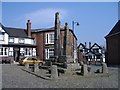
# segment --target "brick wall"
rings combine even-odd
[[[37,53],[37,57],[40,59],[45,60],[45,33],[52,32],[54,32],[52,30],[50,31],[38,32],[32,33],[32,37],[36,39],[36,43],[37,47],[36,49]],[[73,56],[73,35],[71,31],[69,31],[70,39],[69,37],[70,41],[69,50],[67,51],[70,56]],[[64,36],[64,31],[63,30],[59,33],[61,33],[61,43],[62,45],[60,46],[63,46]],[[76,38],[74,36],[74,44],[78,43],[77,42]],[[61,48],[62,50],[62,47]]]
[[[107,45],[107,52],[106,56],[107,54],[106,58],[107,60],[105,61],[109,64],[115,64],[113,65],[118,64],[120,64],[120,60],[119,62],[120,56],[120,37],[119,39],[120,35],[119,33],[118,35],[116,35],[109,37],[105,40],[108,40],[106,41]]]
[[[43,32],[41,33],[37,32],[39,33],[34,33],[33,32],[32,37],[36,39],[36,44],[37,46],[36,50],[36,54],[39,59],[44,60],[44,33]]]

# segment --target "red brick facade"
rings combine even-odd
[[[33,30],[32,35],[32,37],[36,39],[36,41],[37,49],[36,47],[37,52],[37,56],[39,59],[46,60],[46,56],[45,49],[48,48],[54,48],[54,44],[48,44],[44,43],[46,42],[46,33],[48,33],[53,32],[54,34],[54,29],[50,30],[49,29],[47,30],[48,29],[40,31],[34,32]],[[77,39],[73,33],[71,29],[69,32],[70,38],[69,37],[70,41],[69,51],[67,51],[71,57],[72,55],[73,57],[73,37],[74,39],[74,46],[77,47],[76,44],[77,46]],[[60,31],[61,37],[61,50],[63,54],[63,49],[62,51],[63,47],[64,35],[64,29],[61,29],[61,33]]]

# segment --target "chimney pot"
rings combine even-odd
[[[30,22],[30,20],[27,21]]]

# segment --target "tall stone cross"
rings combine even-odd
[[[63,47],[64,47],[63,55],[69,56],[67,55],[69,55],[68,51],[69,53],[69,47],[70,43],[69,36],[69,30],[68,23],[65,23],[65,27],[64,38],[64,43]]]
[[[56,12],[55,15],[55,25],[54,38],[54,56],[58,57],[61,56],[61,48],[60,37],[61,39],[60,34],[60,23],[59,16],[59,12]]]

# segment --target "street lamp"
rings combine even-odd
[[[79,22],[72,21],[72,29],[74,34],[74,25],[77,24],[75,25],[79,26]]]
[[[73,35],[74,33],[74,25],[79,26],[79,22],[72,21],[72,25]],[[74,57],[74,49],[75,51],[74,44],[74,35],[73,38],[73,59]]]

